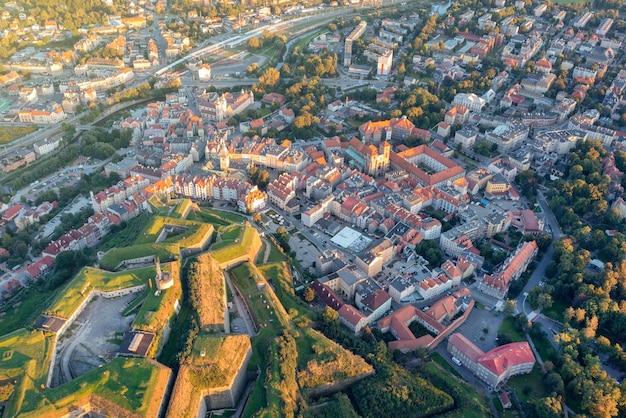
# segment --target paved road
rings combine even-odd
[[[537,200],[541,208],[544,213],[545,219],[548,223],[552,231],[553,239],[555,241],[563,237],[564,235],[552,211],[548,205],[547,200],[540,189],[537,194]]]

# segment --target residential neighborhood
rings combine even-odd
[[[24,332],[51,347],[40,360],[43,375],[28,375],[38,386],[21,387],[20,363],[0,376],[9,394],[19,389],[35,397],[124,362],[118,358],[144,358],[160,403],[150,403],[143,393],[132,406],[95,389],[89,400],[50,401],[48,416],[67,416],[68,408],[111,415],[202,416],[222,409],[234,416],[315,416],[331,416],[334,407],[352,411],[345,416],[436,416],[480,404],[476,416],[620,416],[624,411],[625,342],[626,224],[626,36],[623,4],[497,0],[436,3],[356,0],[274,4],[161,1],[104,1],[97,7],[76,0],[77,15],[63,5],[10,1],[0,9],[0,335]],[[17,402],[0,397],[0,409],[35,417],[32,400]],[[209,306],[220,306],[219,325],[200,325]],[[91,332],[100,343],[95,356],[77,347]],[[0,355],[10,360],[15,342],[0,336]],[[410,402],[389,390],[410,379]],[[117,313],[109,324],[89,320],[100,311]],[[324,361],[335,374],[319,378]]]

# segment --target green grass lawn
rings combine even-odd
[[[242,224],[247,220],[244,216],[236,214],[231,212],[214,209],[206,208],[201,208],[200,212],[196,212],[212,218],[218,220],[225,226],[232,224]]]
[[[459,372],[454,369],[454,367],[449,364],[439,353],[435,352],[434,352],[430,354],[430,358],[435,362],[440,365],[443,369],[455,376],[459,378],[463,378],[462,377]]]
[[[257,239],[260,243],[260,238],[256,229],[248,226],[244,228],[243,237],[237,242],[213,252],[214,258],[220,263],[239,258],[250,252],[254,245]]]
[[[193,202],[189,199],[184,199],[178,203],[173,211],[172,210],[171,216],[175,218],[184,219],[183,215],[184,215],[187,210],[193,205]]]
[[[281,251],[274,243],[270,241],[270,245],[271,247],[269,255],[267,261],[268,265],[269,263],[280,262],[285,261],[285,256]]]
[[[115,273],[88,267],[81,270],[65,287],[64,290],[55,297],[51,305],[45,312],[64,318],[68,318],[77,308],[93,289],[97,289],[105,291],[109,291],[126,288],[143,284],[147,284],[149,278],[154,277],[155,273],[155,267],[150,267]]]
[[[253,318],[259,329],[265,328],[269,328],[273,330],[273,334],[276,335],[284,328],[289,326],[289,320],[286,313],[269,287],[264,285],[262,288],[257,287],[257,283],[264,283],[249,263],[244,263],[230,270],[230,274],[233,280],[244,296],[247,297]]]
[[[119,231],[104,238],[99,248],[102,251],[108,251],[108,249],[126,247],[132,245],[144,229],[150,218],[148,214],[141,214],[141,215],[129,221],[125,227]]]
[[[41,331],[29,331],[23,329],[0,337],[0,380],[9,379],[17,379],[14,395],[9,406],[9,416],[16,416],[18,411],[22,410],[22,405],[30,401],[34,392],[38,391],[41,385],[45,385],[53,351],[53,338],[51,334],[46,334]]]
[[[242,416],[248,418],[246,417],[251,417],[258,411],[266,407],[267,405],[266,392],[265,385],[266,375],[266,371],[262,368],[259,376],[250,394],[244,411]]]
[[[225,230],[221,233],[221,237],[223,241],[233,241],[241,237],[243,230],[244,229],[240,226],[234,226]]]
[[[258,266],[258,270],[264,275],[267,280],[272,282],[274,286],[276,295],[284,307],[292,318],[305,317],[309,319],[315,318],[317,314],[303,301],[295,295],[294,291],[293,278],[287,265],[282,263],[269,263],[264,265]]]
[[[49,305],[51,301],[60,290],[58,289],[49,293],[43,291],[33,285],[27,288],[21,289],[14,297],[10,299],[0,311],[0,335],[4,335],[21,328],[27,327],[33,324],[42,311]]]
[[[532,372],[528,374],[515,376],[510,379],[507,383],[507,385],[515,389],[518,397],[521,403],[524,404],[529,400],[538,399],[549,395],[543,384],[541,367],[536,363]]]
[[[488,407],[488,402],[484,395],[472,386],[463,380],[456,377],[457,372],[453,375],[449,374],[447,368],[441,367],[439,361],[431,353],[431,358],[436,362],[429,362],[424,364],[418,368],[418,374],[424,377],[438,388],[452,396],[455,402],[456,409],[447,414],[448,417],[479,418],[491,417],[492,415]],[[443,360],[441,356],[438,357]]]
[[[557,353],[551,343],[549,339],[552,338],[552,334],[544,332],[540,327],[537,327],[538,324],[535,323],[529,333],[530,336],[541,358],[544,362],[549,360],[553,361],[557,358]]]
[[[560,322],[564,322],[564,317],[563,315],[566,309],[572,305],[557,297],[553,299],[553,302],[550,308],[545,308],[541,310],[542,314],[547,316]]]
[[[91,393],[97,394],[128,410],[135,412],[140,416],[146,416],[149,408],[162,372],[168,370],[164,367],[145,358],[130,358],[118,357],[101,368],[94,370],[79,377],[64,385],[43,391],[35,390],[36,394],[25,400],[20,411],[26,416],[41,416],[63,411],[79,400],[84,399]]]
[[[232,227],[227,228],[222,232],[220,234],[221,242],[214,243],[211,247],[211,251],[216,251],[234,244],[236,241],[241,239],[243,234],[243,227],[237,225],[233,225]]]
[[[155,255],[159,257],[162,262],[172,260],[180,254],[180,247],[176,244],[141,244],[123,248],[116,248],[111,250],[105,255],[101,261],[102,266],[109,269],[114,269],[123,261],[146,256]]]
[[[306,36],[303,36],[298,39],[295,43],[290,50],[290,52],[294,50],[297,46],[301,51],[306,48],[311,41],[312,40],[318,36],[324,33],[328,33],[329,31],[327,27],[318,30]]]
[[[148,201],[148,202],[151,206],[155,214],[157,215],[166,216],[169,211],[169,207],[162,202],[158,197],[157,195],[153,195]]]
[[[515,325],[515,319],[509,315],[507,318],[505,318],[501,326],[498,331],[498,334],[503,334],[507,335],[511,338],[512,342],[526,341],[526,338],[518,330]]]
[[[265,240],[262,240],[261,243],[261,247],[258,253],[256,258],[255,263],[256,264],[258,265],[263,263],[266,248],[266,244],[267,245]]]
[[[159,334],[165,328],[171,317],[176,301],[181,299],[182,291],[180,275],[179,261],[174,263],[162,264],[162,270],[174,275],[174,285],[171,287],[162,291],[158,295],[153,291],[149,291],[142,306],[135,319],[133,325],[139,329]],[[152,285],[149,289],[157,289],[153,279],[149,279]]]

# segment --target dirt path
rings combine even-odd
[[[233,284],[227,271],[224,271],[224,275],[226,282],[230,289],[233,296],[233,301],[238,312],[240,316],[244,321],[247,329],[247,334],[251,336],[255,336],[256,334],[254,323],[248,310],[247,307],[240,297],[237,288]]]
[[[263,264],[266,264],[268,260],[269,256],[271,252],[271,245],[269,241],[265,239],[263,239],[263,241],[265,244],[265,248],[263,260]]]

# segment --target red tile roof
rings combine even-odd
[[[496,348],[486,353],[478,359],[478,362],[497,375],[503,374],[506,370],[521,364],[530,363],[535,363],[535,358],[528,342],[516,342],[510,344],[504,345]]]

